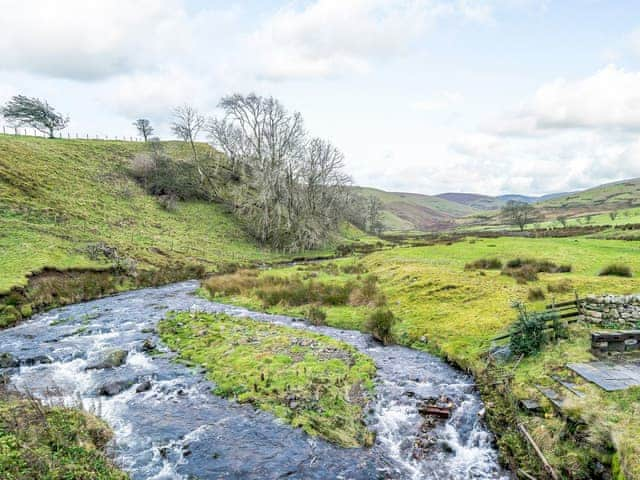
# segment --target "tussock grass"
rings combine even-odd
[[[498,258],[481,258],[465,265],[465,270],[487,270],[494,269],[498,270],[502,268],[503,264]]]
[[[90,414],[74,408],[44,406],[37,400],[16,395],[0,390],[0,478],[20,480],[86,479],[105,480],[126,480],[128,476],[116,468],[105,453],[105,448],[111,437],[111,432],[106,424]]]
[[[622,264],[615,263],[606,266],[597,274],[600,276],[612,276],[625,277],[629,278],[633,276],[632,272],[630,267]]]

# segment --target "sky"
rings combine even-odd
[[[169,127],[172,107],[187,103],[209,116],[219,116],[218,101],[224,94],[251,93],[278,98],[289,110],[302,112],[309,134],[329,140],[344,152],[347,170],[356,184],[391,190],[431,194],[452,192],[543,194],[580,189],[640,175],[640,3],[636,0],[405,0],[228,1],[209,0],[0,0],[0,104],[19,93],[44,99],[71,118],[70,135],[130,136],[136,133],[132,123],[136,118],[149,118],[161,139],[173,138]]]

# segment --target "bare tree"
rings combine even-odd
[[[532,221],[536,209],[531,205],[525,202],[510,200],[503,207],[501,212],[504,217],[513,224],[518,226],[521,232],[523,231],[526,225]]]
[[[136,128],[138,132],[143,138],[146,143],[149,138],[153,133],[155,129],[151,125],[148,119],[141,118],[136,120],[133,124]]]
[[[323,244],[344,217],[345,187],[350,180],[343,172],[343,155],[334,146],[324,140],[308,139],[300,113],[287,111],[279,101],[271,97],[235,94],[221,98],[219,106],[224,112],[224,118],[209,120],[207,131],[215,146],[224,152],[236,173],[241,167],[245,172],[245,181],[235,189],[234,206],[247,221],[247,226],[257,239],[278,248],[289,249],[311,248]]]
[[[198,135],[206,123],[205,117],[199,113],[196,109],[187,104],[174,108],[172,114],[173,119],[171,128],[175,135],[191,145],[194,161],[197,165],[198,158],[195,143]]]
[[[379,198],[374,195],[372,195],[368,200],[366,208],[367,208],[366,215],[366,223],[367,231],[371,233],[378,235],[382,232],[383,227],[381,219],[382,219],[382,210],[383,206],[382,202]]]
[[[7,104],[0,108],[0,112],[8,123],[14,127],[27,125],[47,135],[51,138],[55,137],[54,132],[62,130],[67,127],[69,121],[69,117],[65,117],[58,113],[47,101],[22,95],[18,95],[13,97]]]

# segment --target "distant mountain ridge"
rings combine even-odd
[[[490,222],[496,223],[499,216],[499,210],[510,200],[526,202],[535,205],[542,218],[555,219],[560,215],[569,217],[591,213],[602,213],[640,205],[640,178],[636,178],[607,183],[580,191],[555,193],[538,196],[511,194],[493,196],[474,193],[450,192],[434,195],[400,192],[387,192],[379,189],[364,187],[353,187],[354,191],[366,197],[375,196],[381,200],[383,206],[382,223],[387,231],[431,231],[446,230],[457,226]]]
[[[481,194],[467,193],[460,193],[448,192],[434,196],[472,207],[478,210],[493,210],[501,208],[504,204],[511,200],[529,203],[536,203],[569,195],[576,192],[565,192],[555,193],[539,196],[531,196],[516,194],[507,194],[496,196],[490,196]]]

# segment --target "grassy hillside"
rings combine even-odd
[[[437,197],[469,207],[476,211],[481,209],[481,211],[498,209],[507,202],[505,200],[495,197],[485,195],[469,193],[458,193],[450,192],[448,193],[438,194]]]
[[[636,178],[614,183],[606,184],[582,191],[555,198],[542,202],[539,206],[547,208],[557,208],[574,209],[588,207],[601,207],[606,209],[617,208],[626,208],[640,204],[640,178]]]
[[[592,478],[592,459],[597,456],[607,462],[606,448],[610,443],[615,446],[628,479],[640,479],[640,446],[636,440],[640,430],[636,407],[628,407],[639,400],[640,389],[608,394],[578,378],[572,378],[588,395],[570,407],[570,418],[587,420],[587,431],[575,437],[567,433],[572,424],[553,414],[553,408],[541,395],[535,385],[558,388],[552,374],[571,378],[565,363],[592,359],[589,349],[591,325],[571,326],[568,339],[549,345],[540,352],[517,363],[515,359],[509,361],[504,368],[515,369],[515,377],[506,404],[503,397],[497,397],[492,377],[487,377],[486,353],[492,348],[492,338],[508,330],[516,315],[510,304],[515,300],[527,301],[530,309],[539,310],[552,300],[561,301],[593,293],[630,293],[640,291],[640,257],[637,245],[631,242],[580,238],[550,239],[498,238],[494,239],[472,239],[447,245],[413,248],[398,248],[371,254],[363,259],[359,268],[347,267],[349,260],[333,261],[342,268],[329,268],[326,263],[309,266],[314,272],[296,267],[261,273],[261,277],[312,275],[315,282],[344,282],[348,271],[367,272],[374,275],[386,297],[388,306],[399,319],[392,329],[394,339],[402,344],[435,352],[474,372],[481,387],[487,382],[488,419],[501,435],[500,447],[525,462],[532,460],[515,427],[516,422],[524,423],[551,462],[565,478]],[[537,280],[522,284],[496,270],[468,270],[465,265],[482,258],[496,258],[503,262],[519,257],[546,260],[573,267],[569,273],[540,273]],[[371,309],[348,305],[325,306],[327,324],[337,327],[363,329]],[[511,400],[537,398],[545,406],[547,414],[541,417],[529,416],[523,412],[510,410]],[[247,282],[248,288],[224,300],[261,309],[262,303],[257,291]],[[601,269],[612,263],[621,263],[629,266],[634,273],[634,278],[604,277],[598,275]],[[308,306],[279,304],[268,310],[304,316]],[[531,302],[527,300],[531,289],[540,289],[546,298]]]
[[[476,209],[442,198],[420,194],[397,192],[388,192],[372,188],[362,187],[353,187],[356,192],[366,197],[374,196],[380,199],[383,205],[383,216],[382,220],[386,230],[422,231],[439,230],[453,226],[456,218],[471,214]]]
[[[176,212],[163,209],[155,198],[147,194],[127,173],[131,160],[147,148],[143,143],[112,141],[76,140],[52,140],[30,137],[0,136],[0,257],[2,261],[0,272],[0,294],[17,285],[25,285],[28,275],[48,267],[57,269],[86,268],[101,269],[113,264],[113,259],[106,258],[95,246],[101,244],[117,249],[118,256],[135,259],[138,270],[171,270],[182,266],[197,265],[214,272],[221,264],[275,261],[286,257],[256,245],[241,228],[237,220],[220,205],[201,201],[179,202]],[[165,142],[165,150],[175,158],[189,158],[189,153],[182,142]],[[344,235],[357,239],[359,232],[349,229]],[[207,145],[201,144],[200,149],[210,149]]]

